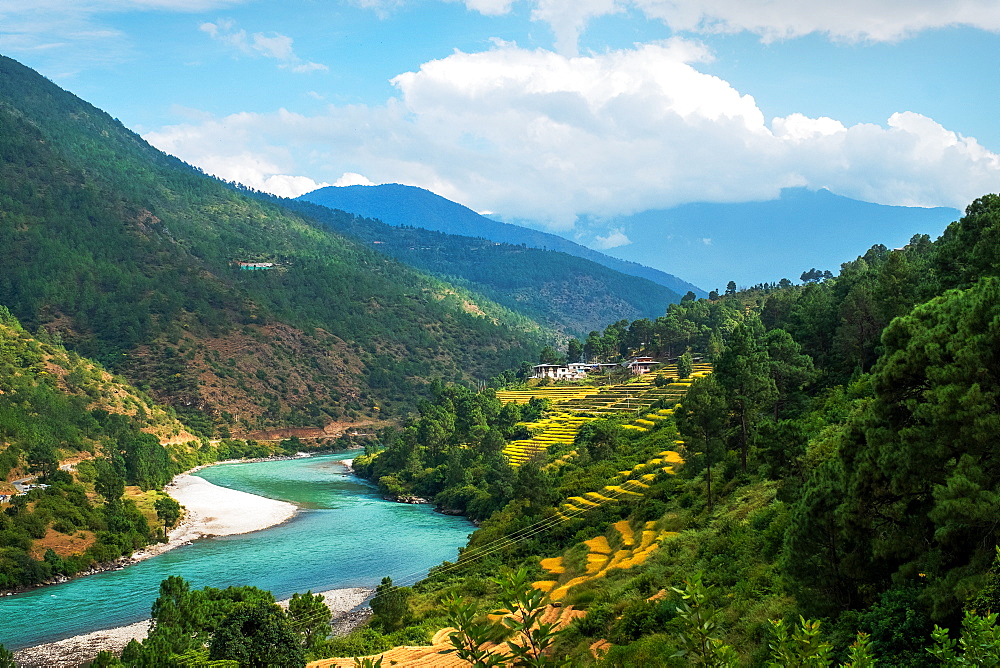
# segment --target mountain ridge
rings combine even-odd
[[[622,273],[647,279],[664,286],[681,295],[691,290],[698,296],[706,296],[706,292],[699,287],[664,271],[619,258],[612,257],[557,235],[514,224],[494,220],[462,205],[422,188],[401,184],[384,184],[372,186],[327,186],[302,195],[298,199],[378,220],[393,226],[411,226],[457,235],[483,238],[498,242],[559,251],[593,261]]]
[[[875,244],[883,244],[891,248],[904,246],[914,234],[923,233],[935,238],[951,222],[962,216],[960,211],[946,207],[926,208],[880,205],[837,195],[826,189],[785,188],[778,199],[755,202],[727,203],[689,203],[666,209],[653,209],[630,215],[598,219],[582,215],[577,227],[592,239],[618,229],[629,239],[630,243],[605,250],[609,255],[654,266],[669,260],[670,267],[710,289],[721,289],[732,279],[741,287],[785,279],[797,280],[802,272],[810,269],[835,270],[848,258],[856,257]]]
[[[466,288],[564,335],[586,338],[589,332],[603,329],[607,323],[625,318],[656,318],[662,316],[671,304],[681,300],[681,294],[648,279],[620,272],[587,259],[554,250],[546,250],[429,230],[418,227],[396,227],[375,219],[358,216],[302,200],[277,200],[281,205],[319,220],[333,229],[399,261]]]
[[[381,255],[309,218],[253,198],[156,149],[106,114],[13,60],[0,57],[0,242],[9,260],[0,282],[0,300],[31,332],[41,328],[81,354],[93,357],[177,410],[201,436],[280,426],[310,427],[341,419],[368,418],[411,409],[432,376],[465,382],[483,380],[534,356],[549,336],[539,324],[490,304],[486,299]],[[241,271],[240,261],[267,261],[274,266],[266,271]]]

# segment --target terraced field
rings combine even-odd
[[[641,462],[629,470],[621,471],[611,480],[611,484],[606,485],[599,491],[588,492],[580,496],[569,497],[559,508],[558,515],[567,520],[606,503],[612,503],[643,495],[653,481],[660,475],[673,475],[676,471],[676,466],[683,463],[681,455],[672,449],[662,452],[645,462]]]
[[[504,452],[512,466],[518,466],[547,450],[554,445],[568,445],[572,444],[579,427],[586,422],[596,418],[577,415],[565,412],[557,412],[536,422],[523,424],[533,433],[531,438],[511,442],[504,448]]]
[[[556,557],[541,560],[540,564],[553,578],[534,582],[533,587],[549,594],[550,601],[561,602],[573,587],[604,576],[611,570],[616,568],[625,570],[644,563],[663,540],[678,534],[675,532],[657,531],[653,522],[647,522],[635,531],[627,520],[621,520],[613,525],[614,530],[611,534],[611,540],[605,536],[599,536],[583,542],[588,548],[585,566],[581,572],[579,568],[573,569],[568,566],[564,557]]]
[[[607,415],[648,410],[653,403],[664,398],[677,399],[684,395],[692,380],[676,381],[662,387],[656,387],[656,377],[677,377],[676,365],[668,365],[652,373],[646,374],[630,382],[601,388],[591,386],[545,387],[514,391],[498,392],[496,396],[504,402],[526,403],[533,397],[552,398],[558,396],[557,410],[539,421],[524,424],[532,434],[531,438],[510,442],[503,451],[513,467],[518,466],[545,452],[554,445],[567,445],[572,443],[579,427],[586,422]],[[644,431],[654,427],[658,421],[669,418],[672,409],[661,409],[637,419],[625,428]],[[705,376],[712,371],[710,364],[696,364],[692,378]]]
[[[548,399],[554,404],[595,394],[600,391],[598,387],[585,385],[575,385],[571,386],[551,386],[537,387],[524,390],[511,390],[497,391],[496,396],[504,403],[511,403],[526,404],[532,398],[539,398]]]

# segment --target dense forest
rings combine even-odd
[[[641,351],[671,355],[690,348],[711,356],[715,373],[695,379],[670,418],[643,430],[627,429],[629,417],[594,420],[578,432],[569,457],[566,446],[506,474],[488,473],[490,448],[462,446],[475,440],[469,425],[479,424],[482,435],[508,429],[510,403],[497,411],[489,390],[474,400],[459,389],[443,388],[403,432],[383,435],[384,450],[362,463],[362,470],[388,487],[401,482],[447,506],[467,498],[466,513],[486,519],[456,564],[445,564],[422,582],[399,588],[404,609],[345,639],[330,640],[327,652],[346,655],[385,651],[400,626],[428,634],[445,625],[459,626],[467,650],[490,635],[469,611],[495,609],[505,592],[495,574],[526,567],[537,585],[575,583],[551,594],[587,614],[554,634],[551,655],[577,665],[873,665],[994,665],[1000,655],[997,609],[997,463],[1000,290],[1000,196],[979,198],[936,242],[917,234],[904,249],[874,247],[838,272],[806,271],[800,284],[785,282],[677,304],[655,321],[618,322],[566,351],[588,357]],[[676,447],[685,461],[675,475],[651,475],[647,489],[627,503],[597,503],[587,512],[560,520],[564,501],[597,489],[635,463]],[[626,551],[629,536],[645,528],[658,535],[658,546],[643,562],[587,576],[587,564],[600,563],[600,544]],[[574,582],[558,570],[581,573]]]
[[[277,426],[321,426],[329,422],[405,413],[425,391],[430,376],[459,381],[489,377],[535,353],[547,335],[539,325],[464,289],[415,270],[333,232],[324,224],[239,192],[150,147],[111,118],[6,57],[0,63],[0,241],[8,260],[0,284],[0,301],[33,333],[40,327],[78,353],[96,359],[183,413],[192,428],[207,436]],[[271,262],[267,271],[241,271],[239,262]]]
[[[213,444],[189,434],[172,409],[165,409],[99,365],[52,341],[42,341],[30,335],[4,307],[0,306],[0,492],[8,502],[0,516],[0,590],[7,591],[84,572],[94,566],[107,564],[162,538],[181,516],[178,504],[159,490],[178,473],[198,465],[232,457],[254,457],[290,453],[283,446],[225,439]],[[22,495],[8,480],[21,480],[33,488]]]
[[[466,288],[529,318],[569,335],[579,336],[613,319],[655,317],[663,313],[669,303],[679,301],[681,294],[647,279],[624,274],[591,261],[562,252],[496,242],[483,238],[442,233],[415,227],[395,227],[379,221],[347,214],[301,200],[277,200],[287,207],[322,222],[338,232],[362,241],[376,250],[406,264],[439,276],[443,279]]]

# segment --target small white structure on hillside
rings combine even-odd
[[[533,367],[534,371],[532,378],[550,378],[556,380],[580,380],[586,377],[589,365],[578,363],[568,365],[552,364],[538,364]]]

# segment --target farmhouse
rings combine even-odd
[[[652,366],[659,364],[650,357],[634,357],[628,362],[623,365],[630,370],[633,375],[640,375],[648,373],[652,370]]]
[[[532,378],[550,378],[556,380],[579,380],[585,378],[587,373],[586,369],[589,365],[575,363],[570,365],[550,364],[538,364],[533,367],[534,371]]]

